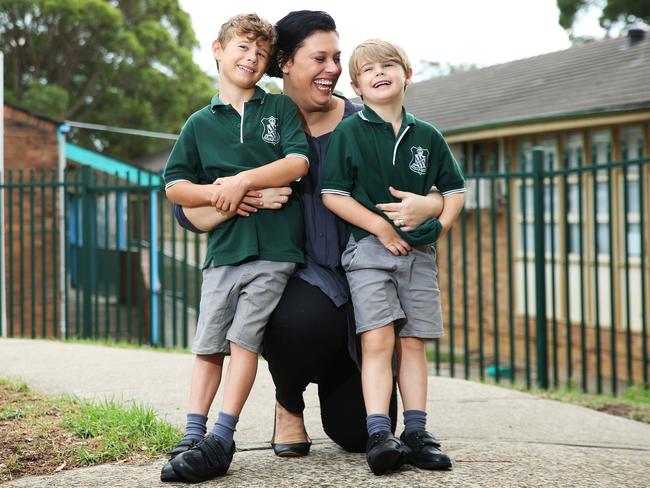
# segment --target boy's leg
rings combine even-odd
[[[196,413],[206,416],[213,401],[221,381],[222,371],[224,358],[224,354],[209,354],[207,355],[196,355],[193,367],[191,383],[189,407],[189,412]]]
[[[186,425],[183,439],[173,448],[168,452],[172,458],[190,448],[203,439],[206,433],[207,415],[218,389],[221,379],[224,354],[209,354],[207,355],[196,355],[193,366],[191,382],[189,408],[186,419]]]
[[[395,344],[395,336],[393,324],[391,323],[385,326],[361,333],[362,359],[362,386],[367,415],[378,414],[388,415],[390,399],[392,391],[392,371],[391,366],[392,356]]]
[[[367,415],[366,419],[369,438],[366,451],[366,458],[369,466],[375,475],[381,475],[392,469],[397,469],[402,465],[404,456],[402,443],[391,433],[391,421],[388,415],[393,385],[392,366],[392,359],[395,343],[395,332],[393,322],[385,326],[367,331],[361,333],[362,360],[362,386]]]
[[[399,337],[396,342],[396,346],[398,366],[398,383],[404,411],[415,410],[426,411],[427,386],[427,379],[425,345],[424,340],[416,337]]]
[[[408,319],[400,330],[396,348],[398,356],[398,382],[404,406],[405,429],[400,438],[409,449],[408,461],[418,467],[425,469],[447,469],[452,466],[449,457],[440,450],[440,444],[431,433],[426,431],[427,374],[424,339],[440,338],[443,334],[440,294],[437,282],[437,269],[434,250],[429,247],[413,248],[409,256],[410,264],[397,279],[400,296],[404,297],[402,303]]]

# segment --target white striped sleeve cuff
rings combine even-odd
[[[186,179],[177,179],[179,180],[174,180],[170,182],[165,185],[165,190],[176,184],[181,182],[185,182],[192,183],[192,182]]]
[[[341,195],[346,196],[350,196],[350,192],[346,192],[341,190],[323,188],[321,191],[321,194],[327,194],[325,193]]]
[[[443,192],[442,195],[445,196],[458,193],[463,193],[467,192],[467,189],[465,188],[459,188],[461,189],[456,189],[450,190],[446,192]]]

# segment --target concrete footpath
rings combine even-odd
[[[305,417],[307,429],[314,442],[309,457],[283,460],[274,456],[269,444],[273,427],[274,388],[265,363],[261,361],[256,382],[239,424],[235,439],[239,448],[228,475],[200,486],[389,486],[500,487],[650,487],[650,425],[498,387],[460,380],[429,377],[428,427],[439,437],[454,464],[450,472],[430,472],[407,466],[387,476],[376,477],[370,473],[363,455],[346,453],[329,440],[322,430],[315,386],[311,384],[305,395],[306,404]],[[98,400],[107,398],[132,401],[151,406],[164,418],[180,427],[184,424],[192,362],[192,355],[35,340],[0,339],[0,376],[25,380],[34,390],[54,394],[67,393]],[[146,466],[108,465],[62,472],[55,475],[23,478],[4,484],[8,487],[130,487],[185,486],[158,482],[163,459]],[[220,401],[219,395],[209,421],[214,420]]]

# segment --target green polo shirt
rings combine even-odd
[[[171,153],[164,172],[166,188],[181,181],[196,183],[210,183],[220,177],[231,176],[245,170],[252,169],[288,156],[297,156],[308,160],[309,148],[295,104],[285,95],[268,94],[258,86],[253,97],[245,103],[241,115],[230,105],[224,105],[216,94],[208,106],[191,115],[183,127]],[[301,204],[295,190],[289,200],[280,210],[261,209],[247,217],[235,217],[223,223],[209,233],[207,252],[203,267],[229,265],[252,259],[304,263],[303,248],[304,234]]]
[[[363,110],[341,122],[330,138],[324,168],[322,192],[351,196],[366,207],[381,216],[387,218],[375,205],[399,201],[389,193],[389,186],[424,196],[437,188],[443,196],[465,191],[463,175],[452,153],[440,132],[431,125],[414,117],[403,109],[403,122],[396,137],[391,124],[386,122],[365,105]],[[441,231],[441,225],[437,219],[431,219],[409,233],[395,227],[399,234],[412,245],[430,244],[436,241]],[[357,241],[369,235],[364,229],[348,224],[348,228]]]

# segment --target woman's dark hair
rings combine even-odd
[[[319,11],[302,10],[291,12],[277,22],[275,26],[277,33],[276,56],[270,61],[266,73],[270,76],[281,78],[282,74],[280,66],[291,59],[297,50],[302,46],[305,39],[315,32],[319,31],[328,32],[336,32],[336,25],[334,19],[327,12]]]

